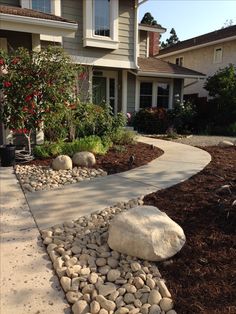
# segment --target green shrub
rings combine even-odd
[[[102,155],[106,153],[110,146],[110,143],[107,141],[103,141],[100,137],[96,136],[91,136],[87,137],[75,140],[72,142],[62,142],[62,141],[55,143],[46,143],[42,145],[37,145],[34,149],[34,153],[35,157],[43,158],[50,157],[55,157],[61,154],[68,155],[72,157],[74,153],[82,151],[89,151],[95,154],[100,154]]]
[[[118,145],[123,145],[135,143],[134,142],[136,134],[134,131],[130,131],[123,128],[119,128],[114,132],[112,133],[111,137],[110,137],[113,144]]]
[[[76,137],[83,137],[87,136],[96,135],[101,137],[108,136],[114,132],[119,128],[125,126],[126,122],[126,118],[123,113],[119,113],[115,116],[112,112],[110,107],[105,104],[105,105],[84,104],[80,104],[77,109],[75,114],[76,124]]]
[[[133,122],[134,128],[140,132],[155,134],[165,133],[169,125],[168,116],[167,111],[163,108],[144,108],[146,109],[142,109],[134,115]]]
[[[182,134],[191,132],[194,130],[195,126],[195,122],[196,112],[195,108],[193,104],[189,102],[185,102],[187,103],[176,104],[174,108],[173,109],[168,111],[169,118],[169,122],[170,124],[177,132]]]

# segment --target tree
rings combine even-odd
[[[229,27],[233,25],[233,20],[231,19],[227,20],[229,19],[227,19],[222,27],[222,29]]]
[[[0,117],[5,126],[17,133],[24,134],[27,140],[29,153],[31,153],[31,136],[32,132],[41,127],[43,122],[49,117],[70,109],[71,104],[76,100],[75,85],[75,80],[79,69],[77,65],[72,64],[70,58],[65,54],[61,48],[55,47],[50,47],[46,49],[38,52],[31,52],[23,48],[20,48],[11,54],[7,54],[0,49],[0,67],[3,74],[0,77],[0,87],[3,93],[2,104],[0,110]]]
[[[141,24],[156,25],[157,25],[157,22],[151,14],[152,13],[148,12],[146,13],[145,13],[141,21]]]
[[[170,32],[170,36],[167,40],[166,38],[166,42],[162,42],[161,44],[161,48],[165,48],[170,47],[174,45],[179,42],[179,39],[174,28],[172,28]]]
[[[214,97],[210,101],[213,107],[214,105],[215,117],[216,123],[220,125],[232,123],[236,122],[236,67],[231,64],[223,69],[219,69],[214,75],[207,78],[204,88],[209,92],[209,96]]]

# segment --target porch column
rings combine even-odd
[[[92,103],[93,101],[93,91],[92,86],[93,88],[92,84],[93,78],[93,70],[92,66],[89,66],[89,91],[88,89],[89,96],[88,94],[89,98],[89,102]]]
[[[36,52],[41,50],[40,35],[41,34],[32,34],[32,50]],[[36,144],[39,145],[44,143],[44,139],[43,124],[40,129],[41,130],[36,130]]]
[[[125,115],[127,112],[127,70],[122,70],[122,111]]]

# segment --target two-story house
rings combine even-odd
[[[88,91],[88,100],[97,104],[105,102],[111,105],[115,113],[119,111],[128,112],[134,112],[146,107],[159,107],[173,108],[176,97],[183,99],[183,82],[185,78],[202,79],[204,74],[154,58],[154,54],[158,53],[159,35],[166,30],[159,25],[153,26],[138,24],[138,9],[145,0],[76,0],[0,0],[0,45],[7,47],[25,46],[31,49],[38,49],[52,43],[61,44],[74,61],[87,67],[88,77],[86,87]]]
[[[179,42],[173,46],[161,50],[156,57],[160,60],[174,63],[178,65],[188,67],[197,71],[203,72],[208,76],[214,75],[218,70],[223,68],[230,64],[236,65],[236,25],[234,25],[211,32],[203,35]],[[205,80],[189,79],[185,81],[184,94],[190,96],[207,97],[208,95],[207,91],[203,88]]]

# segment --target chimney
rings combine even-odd
[[[149,56],[152,57],[158,54],[159,52],[159,44],[160,34],[157,32],[148,32],[149,38]]]

